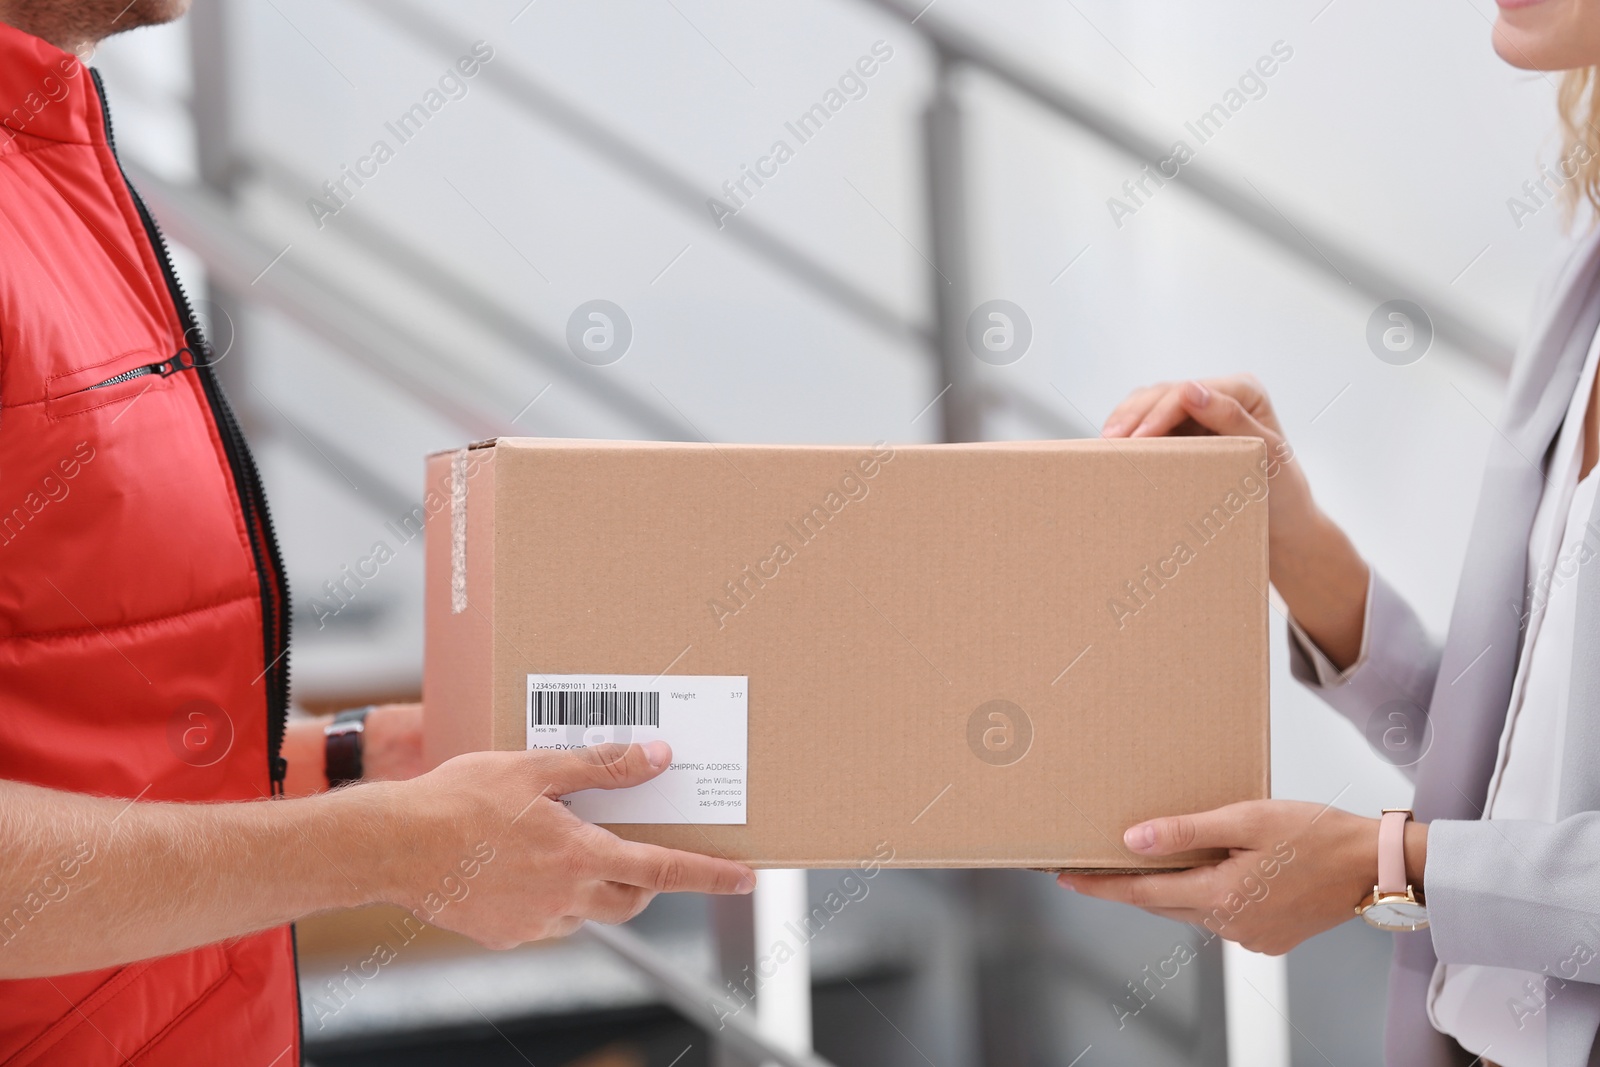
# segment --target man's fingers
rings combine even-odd
[[[1257,835],[1250,802],[1232,805],[1206,812],[1153,819],[1129,828],[1124,835],[1124,842],[1130,850],[1143,855],[1162,856],[1199,849],[1228,848],[1249,848],[1257,844]]]
[[[585,919],[578,916],[566,916],[553,922],[545,934],[543,939],[558,939],[568,937],[582,927]]]
[[[614,844],[597,857],[600,877],[657,892],[692,892],[722,894],[741,894],[750,892],[755,886],[755,873],[744,865],[729,860],[613,838]]]
[[[1064,874],[1058,877],[1059,884],[1083,895],[1130,905],[1144,909],[1199,909],[1209,900],[1213,871],[1210,867],[1161,874],[1119,875]]]
[[[579,917],[612,925],[626,922],[636,916],[654,898],[655,893],[648,889],[616,882],[605,881],[591,884],[573,911]]]
[[[654,777],[667,767],[671,758],[670,747],[663,741],[652,741],[643,745],[604,744],[556,753],[540,752],[536,755],[548,764],[550,792],[557,796],[589,788],[615,789],[639,785]]]

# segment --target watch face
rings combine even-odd
[[[1392,931],[1415,931],[1428,927],[1428,916],[1426,907],[1403,897],[1380,899],[1364,910],[1361,915],[1368,923],[1380,929]]]

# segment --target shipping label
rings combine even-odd
[[[748,742],[748,680],[747,676],[527,675],[527,748],[532,749],[575,749],[608,742],[623,743],[664,740],[672,747],[672,764],[659,775],[643,785],[617,790],[593,789],[570,794],[562,799],[576,815],[592,823],[711,824],[746,824],[746,773]]]

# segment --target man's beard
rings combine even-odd
[[[102,39],[127,30],[174,21],[187,12],[191,0],[46,0],[13,0],[8,4],[0,4],[0,19],[61,47],[85,54]]]

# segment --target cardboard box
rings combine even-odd
[[[1266,448],[1254,438],[1187,438],[819,448],[502,438],[428,460],[426,754],[435,763],[464,751],[582,743],[603,733],[674,742],[669,786],[648,785],[576,810],[626,837],[778,867],[1015,867],[1105,869],[1187,866],[1219,857],[1205,852],[1151,862],[1121,848],[1122,830],[1143,819],[1269,796]]]

